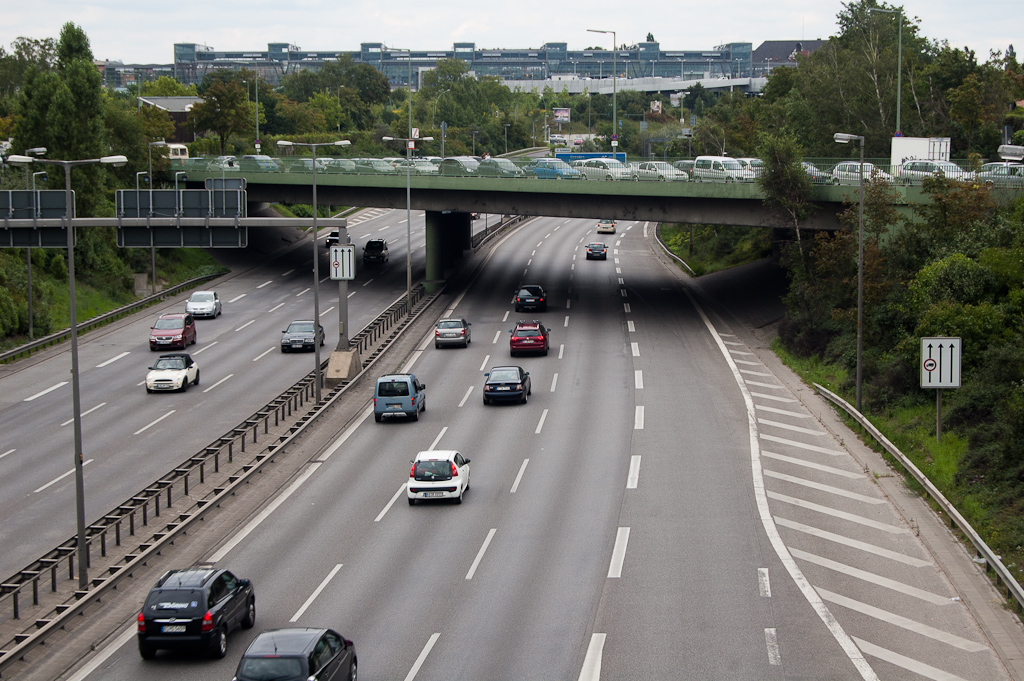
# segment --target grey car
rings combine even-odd
[[[314,350],[316,341],[323,347],[325,335],[322,325],[309,321],[300,320],[291,322],[286,330],[282,331],[281,348],[281,353],[297,350]],[[314,339],[314,326],[316,330],[316,339]]]
[[[190,313],[195,317],[204,317],[215,318],[222,313],[222,305],[218,294],[214,291],[195,291],[186,303],[186,312]]]
[[[466,348],[471,342],[471,332],[470,327],[472,325],[463,318],[447,318],[439,321],[436,326],[435,331],[435,348],[439,348],[445,346],[453,345]]]

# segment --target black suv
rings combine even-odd
[[[370,239],[365,244],[363,250],[363,258],[364,264],[372,261],[381,262],[387,262],[389,259],[389,252],[386,240],[382,239]]]
[[[255,597],[252,582],[238,578],[227,570],[206,567],[169,570],[158,581],[149,594],[137,619],[137,635],[140,654],[144,659],[153,659],[159,649],[187,650],[205,652],[215,658],[222,658],[226,655],[228,633],[236,627],[251,628],[255,623]]]
[[[353,643],[331,629],[317,628],[288,628],[263,631],[254,639],[239,662],[233,681],[355,681],[357,677],[357,659]]]

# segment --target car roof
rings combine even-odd
[[[383,380],[404,379],[414,377],[414,374],[408,373],[397,373],[393,374],[387,374],[383,375],[378,378],[378,382]]]
[[[451,460],[456,454],[460,453],[456,450],[428,450],[426,451],[421,451],[416,454],[414,461],[433,460]]]
[[[186,568],[182,569],[173,569],[166,572],[161,576],[154,588],[195,588],[202,587],[211,580],[211,578],[223,571],[222,570],[211,568]]]
[[[523,370],[522,367],[513,365],[507,365],[505,366],[495,366],[490,368],[489,373],[491,373],[502,370]]]
[[[169,318],[173,319],[178,318],[182,318],[191,313],[167,313],[159,315],[159,318],[162,319]]]
[[[516,324],[517,329],[518,327],[526,328],[538,328],[541,326],[541,322],[538,320],[526,321],[528,320],[519,320]]]
[[[603,242],[592,242],[588,244],[588,247],[593,246],[607,247],[605,246],[607,245]]]
[[[169,353],[167,354],[162,354],[158,356],[158,359],[171,358],[180,358],[191,359],[191,356],[187,353]]]
[[[323,628],[284,628],[266,630],[260,633],[252,642],[247,649],[245,655],[303,655],[308,654],[319,639],[327,630]]]

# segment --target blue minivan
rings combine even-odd
[[[378,378],[375,385],[373,401],[375,422],[381,422],[384,416],[388,414],[402,414],[412,420],[418,420],[419,412],[425,411],[426,385],[421,383],[414,374],[388,374]]]

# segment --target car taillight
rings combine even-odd
[[[144,613],[140,612],[137,618],[137,633],[145,633],[146,628],[145,624]]]
[[[415,401],[416,397],[414,396],[413,396],[410,401],[411,405],[414,406],[415,406]]]
[[[375,396],[373,399],[374,408],[376,405],[377,399]]]
[[[463,336],[465,335],[466,331],[465,329],[461,329],[460,331],[460,335]]]
[[[211,611],[207,611],[203,617],[202,622],[201,631],[206,632],[212,631],[214,627],[213,619]]]
[[[521,390],[523,387],[524,386],[520,383],[519,383],[517,384],[516,385],[516,390]]]
[[[435,330],[435,337],[440,336],[440,332],[439,330]]]
[[[456,466],[452,461],[451,464],[451,470],[453,478],[458,476],[458,471]]]
[[[415,474],[415,463],[414,463],[411,468],[410,471],[410,478],[413,478]]]

